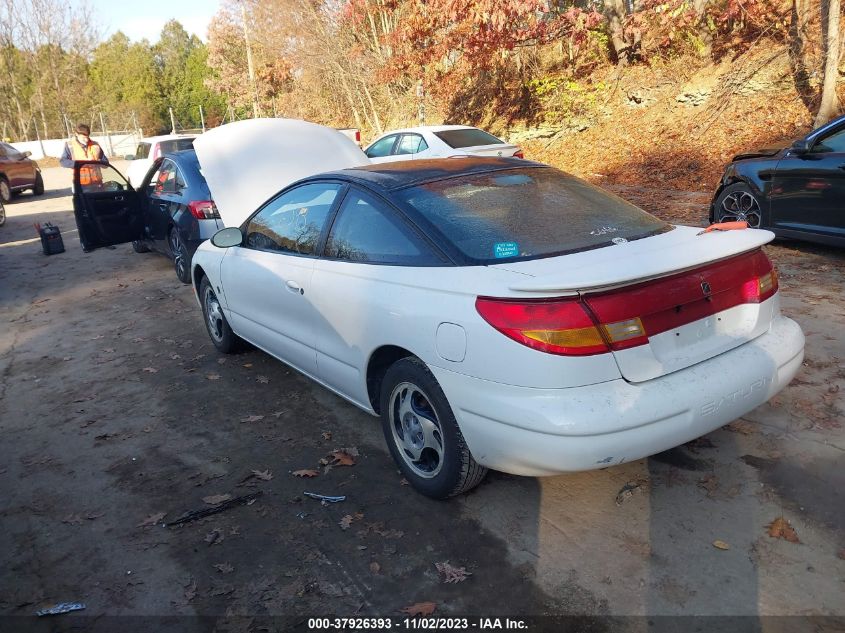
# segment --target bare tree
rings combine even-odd
[[[815,121],[815,125],[819,126],[829,121],[838,113],[839,103],[836,92],[840,54],[840,34],[839,30],[840,14],[840,0],[826,0],[822,5],[822,24],[824,28],[826,18],[824,79],[822,88],[821,103]]]

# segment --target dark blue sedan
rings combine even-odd
[[[140,253],[154,250],[172,259],[177,276],[184,284],[191,281],[191,260],[199,244],[224,226],[217,211],[193,149],[166,154],[155,161],[137,190],[133,190],[126,180],[113,166],[87,162],[77,163],[74,175],[75,185],[74,210],[82,244],[86,251],[131,240],[135,251]]]

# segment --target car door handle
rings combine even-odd
[[[304,294],[304,289],[296,282],[292,280],[288,280],[286,283],[286,287],[292,292],[300,294]]]
[[[124,196],[117,196],[113,199],[116,199],[114,200],[120,202],[124,201]]]

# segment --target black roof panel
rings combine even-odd
[[[397,161],[351,168],[320,174],[321,178],[334,175],[362,181],[389,191],[434,181],[463,175],[521,168],[545,168],[549,165],[515,158],[473,157]]]

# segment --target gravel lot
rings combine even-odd
[[[845,251],[793,242],[774,244],[766,249],[779,267],[784,311],[799,322],[807,335],[806,361],[797,378],[780,396],[736,422],[686,446],[641,461],[600,471],[537,480],[493,473],[475,492],[449,502],[431,502],[404,485],[385,448],[378,422],[259,351],[223,358],[209,344],[191,288],[178,283],[169,261],[154,254],[135,255],[129,245],[83,254],[76,237],[67,170],[45,169],[46,196],[24,194],[7,206],[8,222],[0,231],[0,534],[0,615],[31,614],[44,603],[85,601],[88,615],[284,615],[301,624],[307,615],[395,615],[412,603],[434,601],[439,615],[638,614],[845,615]],[[209,506],[203,498],[260,492],[256,501],[173,529],[151,524]],[[705,222],[701,194],[679,194],[654,212],[671,221]],[[291,471],[320,468],[319,461],[336,448],[357,448],[357,463],[303,480]],[[32,223],[50,221],[61,226],[67,253],[43,257]],[[462,582],[445,584],[434,563],[446,562],[472,573]],[[770,536],[767,526],[781,516],[792,525],[800,543]],[[347,495],[346,502],[324,506],[302,495],[303,491]],[[635,200],[649,192],[628,187],[621,193]]]

